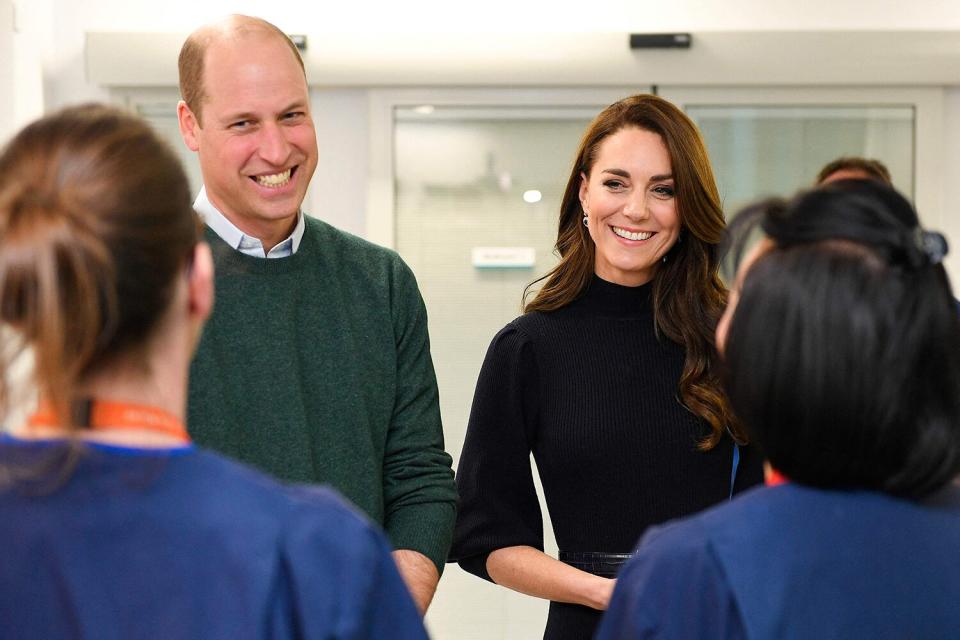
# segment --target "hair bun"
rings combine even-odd
[[[928,231],[918,228],[915,237],[916,246],[926,257],[930,265],[935,265],[940,264],[949,251],[949,246],[945,236],[938,232],[934,231]]]

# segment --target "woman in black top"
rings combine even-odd
[[[583,139],[564,194],[556,247],[561,259],[523,315],[499,332],[492,342],[480,374],[458,473],[461,506],[451,558],[472,573],[521,592],[551,600],[545,638],[590,638],[609,599],[616,570],[648,526],[701,510],[762,479],[760,462],[733,443],[745,441],[718,383],[713,335],[727,295],[718,277],[717,245],[725,228],[718,193],[703,143],[694,124],[677,107],[655,96],[639,95],[612,104],[594,120]],[[560,551],[560,561],[543,554],[542,520],[528,459],[531,451],[536,460]]]

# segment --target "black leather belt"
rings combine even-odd
[[[632,553],[581,552],[569,552],[559,551],[559,560],[573,567],[601,577],[615,578],[623,564],[633,557]]]

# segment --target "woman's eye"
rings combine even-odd
[[[621,189],[625,187],[625,185],[622,181],[616,180],[609,180],[602,183],[607,187],[611,189]]]
[[[654,187],[653,191],[659,196],[666,198],[673,197],[675,194],[674,188],[672,186],[661,185]]]

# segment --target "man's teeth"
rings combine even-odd
[[[621,228],[616,227],[612,227],[614,233],[619,236],[631,240],[645,240],[650,238],[653,234],[652,232],[631,232]]]
[[[284,185],[290,180],[291,172],[291,168],[285,171],[277,174],[256,176],[255,179],[259,185],[269,187],[279,187]]]

